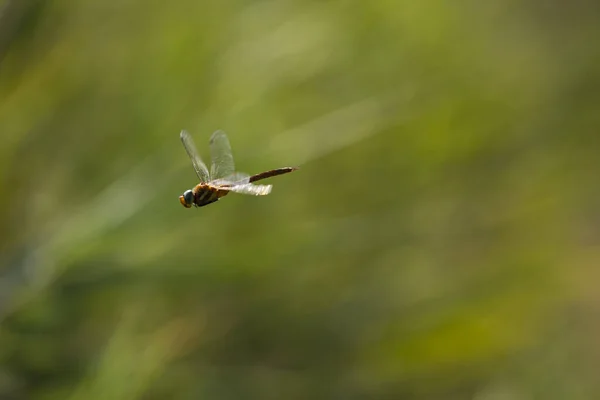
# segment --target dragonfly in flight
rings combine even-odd
[[[214,132],[210,139],[211,166],[210,172],[199,156],[194,143],[189,133],[183,129],[180,134],[180,138],[187,153],[190,158],[195,171],[200,181],[193,189],[187,190],[179,197],[181,204],[186,208],[206,206],[217,201],[231,192],[259,196],[271,193],[272,185],[255,185],[253,182],[294,171],[298,169],[297,167],[284,167],[264,172],[251,176],[236,171],[229,141],[225,132],[221,130]]]

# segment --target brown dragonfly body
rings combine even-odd
[[[200,183],[193,188],[192,192],[194,196],[193,201],[194,206],[198,207],[202,207],[212,203],[229,194],[229,190],[215,187],[205,183]]]
[[[193,189],[185,191],[179,198],[182,205],[188,209],[192,206],[201,207],[214,203],[231,192],[254,195],[266,195],[270,193],[272,185],[254,185],[253,182],[294,171],[298,167],[284,167],[249,176],[243,173],[235,172],[233,158],[228,139],[225,133],[219,130],[214,133],[210,140],[210,146],[212,163],[210,172],[199,156],[190,135],[185,131],[181,132],[180,137],[197,174],[200,181]]]

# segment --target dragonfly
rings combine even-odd
[[[259,196],[269,195],[273,185],[255,185],[254,182],[275,176],[293,172],[299,167],[285,167],[271,170],[250,176],[244,173],[235,171],[235,166],[230,144],[226,132],[218,130],[212,134],[209,143],[211,158],[211,166],[210,171],[200,157],[190,134],[183,129],[180,134],[180,138],[189,157],[200,182],[193,189],[187,190],[179,197],[180,202],[185,208],[202,207],[214,203],[231,192]]]

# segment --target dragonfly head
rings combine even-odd
[[[179,198],[180,202],[184,207],[189,208],[193,205],[194,201],[194,195],[192,191],[193,190],[186,190]]]

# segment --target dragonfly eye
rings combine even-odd
[[[192,190],[186,190],[183,195],[179,197],[181,203],[184,207],[189,208],[191,207],[194,201],[194,196]]]

